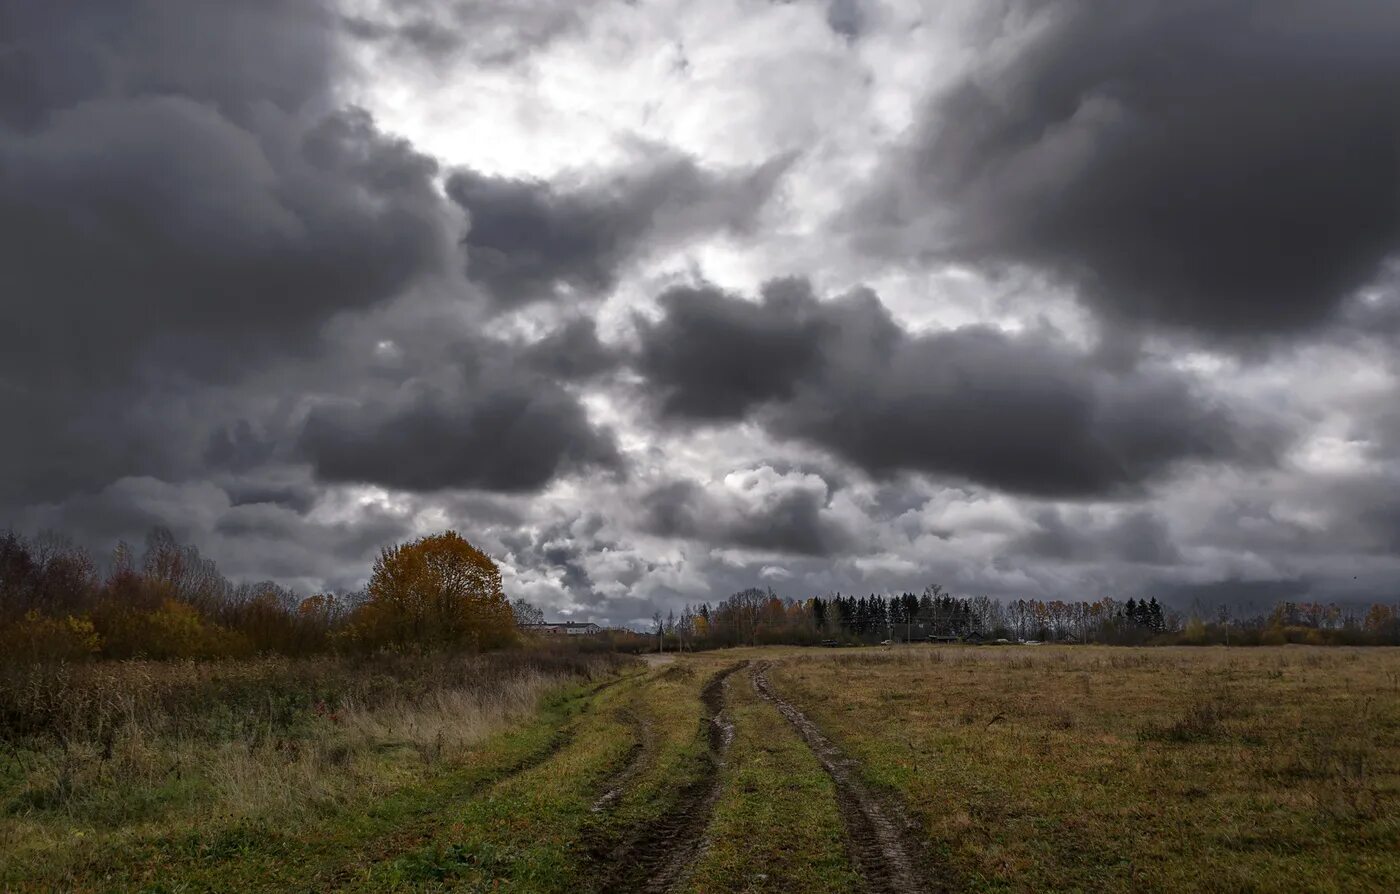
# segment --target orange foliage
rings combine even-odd
[[[346,634],[351,641],[368,647],[417,648],[464,646],[476,649],[498,648],[513,643],[517,637],[514,617],[502,587],[500,571],[494,562],[453,530],[383,550],[375,565],[367,590],[368,599],[353,612]]]

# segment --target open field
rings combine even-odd
[[[9,676],[3,698],[6,737],[0,782],[0,890],[360,890],[779,892],[1023,890],[1396,890],[1400,883],[1400,655],[1396,650],[1293,647],[1244,649],[911,646],[861,649],[758,648],[701,653],[649,665],[574,659],[358,669],[330,661],[80,666],[59,679]]]

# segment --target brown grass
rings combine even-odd
[[[951,646],[868,650],[853,654],[809,652],[783,663],[773,679],[859,760],[872,781],[900,793],[924,822],[927,833],[961,883],[974,888],[1133,890],[1382,890],[1400,887],[1400,702],[1393,677],[1400,669],[1400,650],[1294,647],[1246,649],[1082,647],[984,648]]]

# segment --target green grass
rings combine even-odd
[[[706,733],[701,724],[704,713],[699,691],[717,666],[680,664],[667,666],[654,672],[644,688],[635,693],[630,710],[644,743],[636,773],[627,782],[616,802],[591,816],[588,834],[595,850],[614,847],[634,833],[660,818],[676,801],[681,791],[708,773]]]
[[[250,752],[240,743],[195,744],[185,739],[174,742],[175,758],[188,764],[185,773],[129,772],[124,778],[115,758],[87,770],[79,791],[56,803],[43,803],[51,787],[34,784],[40,762],[61,760],[63,755],[12,749],[4,813],[0,817],[0,890],[159,891],[332,889],[383,856],[441,828],[450,811],[486,787],[548,754],[568,737],[589,704],[594,683],[556,686],[528,720],[477,740],[459,752],[435,757],[419,742],[376,735],[336,745],[348,733],[326,721],[314,756]],[[281,793],[281,800],[267,801],[242,776],[277,772],[293,766],[311,787]],[[215,778],[221,754],[240,771],[239,777],[220,786]],[[159,755],[159,738],[147,750]]]
[[[818,761],[774,707],[756,696],[748,673],[735,674],[730,686],[730,708],[735,724],[735,738],[723,775],[724,788],[708,836],[708,845],[697,864],[688,889],[695,894],[717,891],[776,892],[802,891],[817,894],[841,894],[863,890],[847,858],[833,785]]]
[[[590,808],[608,775],[624,762],[634,741],[634,730],[612,709],[629,695],[626,688],[616,687],[599,695],[577,722],[577,728],[570,742],[537,766],[505,778],[445,814],[423,842],[368,867],[342,889],[370,891],[414,889],[513,890],[539,892],[568,891],[579,883],[578,847]]]

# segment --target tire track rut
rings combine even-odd
[[[631,708],[624,708],[619,712],[622,719],[636,729],[636,739],[623,762],[623,766],[607,780],[603,794],[597,798],[590,808],[591,813],[602,813],[610,810],[633,780],[645,767],[648,757],[655,748],[654,733],[650,719]]]
[[[806,715],[775,692],[767,678],[770,662],[762,662],[753,668],[751,676],[755,690],[787,719],[819,761],[835,785],[837,805],[845,828],[848,849],[853,863],[872,894],[923,894],[946,891],[947,886],[930,877],[925,868],[930,865],[913,824],[898,806],[880,797],[859,778],[857,764],[846,756]]]
[[[707,683],[700,694],[707,715],[704,721],[708,746],[705,771],[680,790],[667,813],[599,857],[605,869],[594,890],[605,892],[639,892],[643,894],[665,894],[680,887],[700,850],[722,785],[719,770],[734,736],[734,726],[725,711],[725,688],[728,678],[749,662],[743,662],[718,672]]]
[[[357,852],[352,860],[340,864],[317,878],[315,887],[321,890],[338,890],[355,879],[367,866],[380,863],[402,854],[427,841],[439,826],[439,812],[451,809],[451,804],[465,802],[510,779],[544,764],[573,742],[578,732],[579,716],[572,716],[560,724],[541,748],[527,753],[490,775],[474,781],[452,792],[450,799],[426,809],[413,821],[375,839]],[[600,693],[615,686],[641,679],[633,674],[610,678],[590,686],[579,701],[585,710]]]

